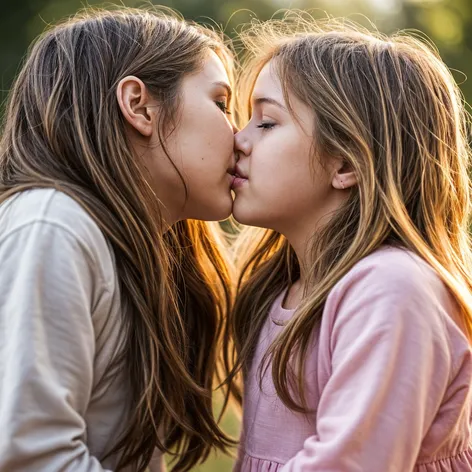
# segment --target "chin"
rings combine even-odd
[[[213,205],[211,206],[208,205],[203,211],[199,211],[198,215],[192,216],[189,218],[207,221],[221,221],[227,219],[231,215],[232,211],[232,200],[230,196],[228,197],[216,198],[212,201]],[[215,206],[215,203],[218,203],[218,206]]]
[[[209,221],[220,221],[228,219],[231,215],[232,211],[231,205],[230,204],[227,208],[223,209],[217,213],[215,213],[214,217],[210,219],[207,220]]]
[[[233,204],[233,209],[232,214],[234,219],[239,223],[244,225],[260,227],[265,227],[261,224],[263,219],[257,217],[251,209],[237,204],[237,198]]]

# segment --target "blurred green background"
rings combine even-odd
[[[312,12],[315,16],[333,15],[338,16],[348,16],[359,22],[366,23],[362,15],[370,19],[382,32],[391,33],[399,29],[419,29],[431,38],[437,46],[446,64],[450,67],[468,102],[472,103],[472,79],[467,80],[467,76],[472,76],[472,0],[295,0],[291,1],[275,0],[179,0],[170,1],[163,0],[151,2],[180,10],[184,17],[206,23],[210,22],[210,18],[220,25],[229,36],[234,36],[236,27],[242,23],[248,22],[253,15],[261,19],[268,19],[278,10],[286,8],[317,9]],[[79,0],[0,0],[1,11],[0,24],[0,105],[4,103],[13,79],[29,44],[47,25],[73,13],[86,5]],[[219,456],[210,458],[204,465],[194,469],[199,472],[222,472],[231,470],[231,459]],[[236,437],[240,428],[236,415],[229,413],[224,419],[224,428]],[[125,0],[107,3],[136,7],[150,4],[141,0]],[[103,1],[89,0],[88,5],[103,5]],[[0,106],[1,115],[4,106]]]
[[[354,20],[363,22],[360,14],[369,18],[383,32],[390,33],[398,29],[419,29],[428,35],[437,45],[444,60],[453,71],[456,81],[460,84],[468,102],[472,102],[472,80],[466,80],[466,76],[472,76],[472,0],[225,0],[153,0],[152,3],[169,6],[178,10],[187,18],[207,23],[209,17],[223,26],[228,35],[233,36],[237,25],[249,21],[251,16],[250,10],[261,19],[270,18],[278,9],[289,8],[317,9],[314,13],[321,16],[326,12],[331,15],[340,16],[351,16]],[[0,0],[1,11],[0,24],[0,103],[4,102],[13,78],[30,42],[49,24],[74,13],[85,5],[84,1],[78,0]],[[136,7],[151,3],[143,0],[115,0],[107,3]],[[103,5],[103,0],[89,0],[87,5]]]

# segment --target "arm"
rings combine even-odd
[[[412,470],[419,454],[421,443],[435,416],[446,388],[450,369],[450,357],[437,299],[427,288],[427,282],[404,272],[388,274],[389,267],[380,271],[368,270],[357,280],[348,286],[334,307],[326,307],[336,312],[329,348],[332,352],[331,375],[322,393],[317,414],[317,435],[307,439],[302,450],[283,467],[283,472],[327,471],[332,472],[376,472],[380,471],[403,472]]]
[[[102,281],[96,273],[87,248],[66,229],[54,224],[38,221],[26,225],[4,237],[0,242],[0,472],[47,472],[51,471],[76,472],[105,472],[98,459],[90,455],[86,443],[86,425],[83,417],[89,402],[92,388],[95,339],[91,316],[93,293]]]

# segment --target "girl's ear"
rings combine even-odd
[[[354,171],[350,165],[340,158],[334,158],[334,164],[332,180],[332,186],[336,189],[344,190],[357,185],[357,177]]]
[[[144,83],[138,78],[134,76],[128,76],[120,80],[116,93],[119,106],[122,113],[129,125],[140,134],[146,137],[150,137],[156,125],[157,117],[157,107],[155,102],[150,95]]]

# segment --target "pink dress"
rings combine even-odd
[[[314,413],[304,415],[288,410],[276,395],[269,368],[262,381],[262,392],[259,386],[258,368],[264,352],[283,327],[278,324],[293,316],[295,311],[282,308],[283,292],[276,300],[262,330],[251,368],[246,379],[241,444],[234,471],[251,472],[419,472],[472,471],[471,399],[472,359],[469,343],[459,327],[458,309],[449,292],[431,267],[410,252],[392,247],[385,247],[360,261],[332,290],[325,305],[322,321],[314,336],[308,355],[305,373],[307,402]]]

